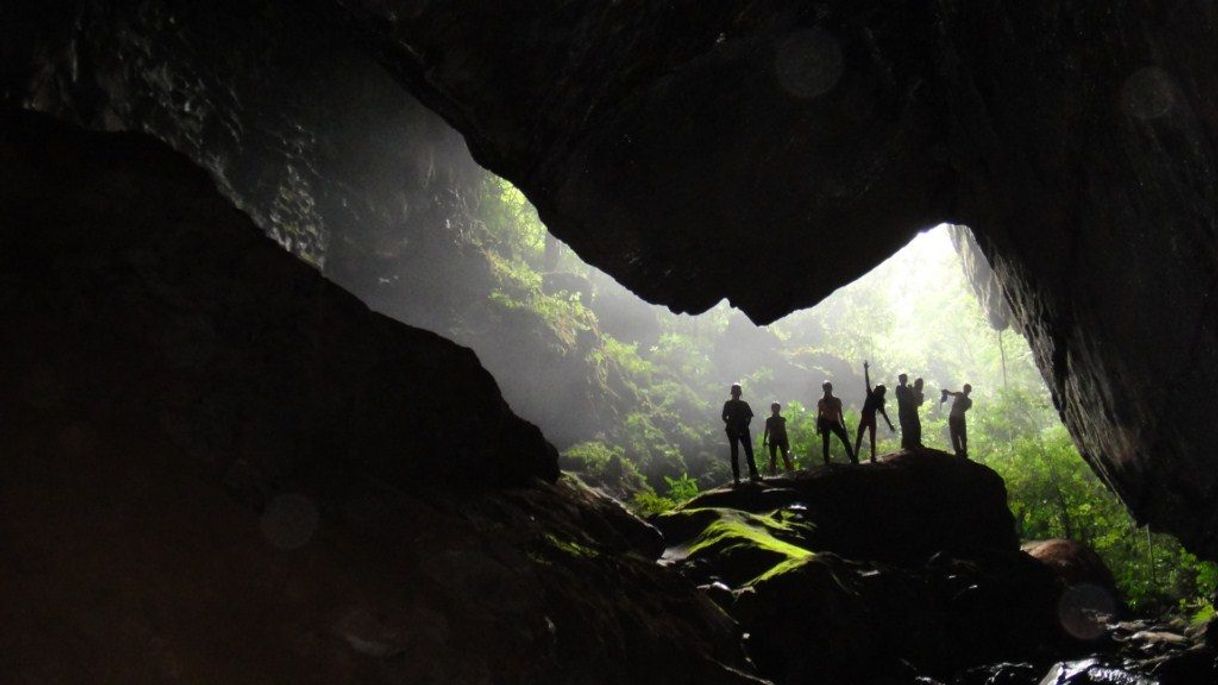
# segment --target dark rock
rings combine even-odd
[[[1161,685],[1198,685],[1202,683],[1218,683],[1218,655],[1212,647],[1203,649],[1194,649],[1168,658],[1154,668],[1152,672]]]
[[[737,486],[725,486],[701,492],[694,498],[682,505],[681,509],[698,509],[724,507],[746,512],[761,513],[772,511],[800,501],[801,493],[793,487],[794,481],[787,478],[766,478],[761,481],[743,481]]]
[[[1108,626],[1127,609],[1110,571],[1102,559],[1089,547],[1076,541],[1061,539],[1026,542],[1021,548],[1032,557],[1050,568],[1059,579],[1060,587],[1059,614],[1063,628],[1076,638],[1088,640],[1100,638],[1108,632]]]
[[[1065,662],[1054,665],[1044,677],[1041,682],[1048,685],[1158,685],[1155,680],[1131,671],[1123,664],[1106,658],[1089,658],[1079,661]]]
[[[953,685],[1040,685],[1042,671],[1031,664],[1021,663],[1002,663],[967,669],[959,674],[951,681]]]
[[[1055,0],[1006,5],[989,0],[968,5],[828,2],[806,7],[736,2],[637,7],[589,2],[570,3],[560,12],[467,1],[442,3],[228,0],[203,7],[163,0],[120,7],[94,0],[5,3],[0,98],[102,127],[149,130],[212,167],[234,188],[262,188],[251,212],[287,216],[277,236],[304,254],[324,249],[332,216],[358,215],[344,226],[362,226],[388,204],[343,195],[344,177],[380,171],[354,154],[331,175],[310,151],[379,143],[375,120],[333,130],[334,103],[385,77],[381,63],[465,135],[476,158],[525,189],[554,233],[638,293],[682,311],[704,310],[725,296],[759,322],[810,305],[887,257],[921,228],[943,221],[970,226],[1019,328],[1027,335],[1065,421],[1089,462],[1141,520],[1177,534],[1191,550],[1218,556],[1218,479],[1206,426],[1214,404],[1204,390],[1218,385],[1218,329],[1207,295],[1218,271],[1215,124],[1207,105],[1218,97],[1217,24],[1207,3],[1064,6]],[[741,244],[778,256],[748,279],[735,278]],[[313,193],[321,194],[333,214],[313,210]]]
[[[998,331],[1006,330],[1015,321],[1002,286],[990,266],[989,262],[977,242],[971,229],[967,226],[951,225],[949,228],[951,240],[960,258],[967,279],[992,328]]]
[[[709,507],[729,507],[743,511],[762,512],[787,506],[813,525],[803,545],[815,551],[832,551],[848,558],[884,561],[894,563],[921,562],[940,551],[967,553],[977,550],[1018,550],[1013,518],[1007,506],[1005,487],[1000,477],[986,466],[927,448],[916,452],[900,452],[882,457],[877,464],[832,465],[798,473],[792,478],[767,479],[761,483],[709,490],[683,505],[683,511]],[[673,523],[656,523],[663,529]],[[677,539],[684,537],[674,530]]]
[[[1073,540],[1061,539],[1052,539],[1026,542],[1021,546],[1022,550],[1034,558],[1049,566],[1067,586],[1085,583],[1097,586],[1111,593],[1114,598],[1119,596],[1114,577],[1101,557],[1087,545]]]
[[[1063,629],[1058,610],[1062,584],[1049,566],[1018,550],[1001,480],[991,470],[972,462],[929,450],[889,455],[877,464],[826,467],[781,478],[704,492],[678,509],[652,518],[668,545],[662,560],[693,580],[708,585],[715,581],[737,587],[728,609],[749,636],[748,651],[764,675],[781,683],[909,683],[923,676],[950,681],[961,669],[988,666],[967,682],[1038,680],[1023,667],[996,668],[997,661],[1049,662],[1064,655],[1084,655],[1088,649]]]
[[[0,114],[0,312],[5,371],[1,376],[0,533],[7,561],[0,596],[7,613],[0,639],[0,670],[13,682],[364,682],[368,683],[571,682],[753,682],[735,624],[689,583],[644,558],[656,552],[656,533],[569,479],[556,480],[555,455],[536,428],[514,416],[473,354],[434,335],[383,319],[274,244],[218,194],[205,173],[145,136],[87,134],[35,114]]]
[[[708,596],[716,605],[725,610],[729,610],[735,600],[735,596],[730,587],[721,582],[715,582],[697,586],[698,589]]]
[[[749,652],[763,673],[779,682],[883,682],[908,664],[923,674],[947,680],[962,669],[1000,661],[1038,659],[1062,649],[1062,635],[1056,627],[1054,581],[1046,569],[1018,553],[977,560],[953,560],[919,568],[899,568],[848,561],[828,552],[778,566],[749,584],[749,592],[740,592],[731,611],[750,635]]]
[[[54,383],[54,407],[70,407],[77,398],[108,398],[110,411],[119,416],[151,402],[162,431],[185,453],[214,472],[248,471],[277,484],[306,475],[321,458],[350,462],[403,488],[414,489],[446,480],[466,486],[524,484],[535,478],[556,479],[557,455],[536,427],[515,417],[471,352],[428,332],[397,324],[377,314],[297,260],[289,259],[216,194],[208,176],[144,138],[87,136],[32,114],[6,113],[0,124],[8,175],[0,203],[7,272],[13,289],[32,293],[22,302],[6,302],[8,345],[22,385]],[[147,196],[182,197],[181,207],[157,207]],[[46,310],[62,312],[51,329]],[[73,371],[37,372],[53,364]],[[36,349],[20,343],[27,339],[42,340]],[[86,363],[92,357],[109,360],[106,365]],[[298,455],[288,464],[279,460],[288,453]]]
[[[634,552],[647,559],[656,560],[663,554],[665,546],[664,537],[657,528],[633,515],[619,501],[599,494],[579,484],[575,477],[563,476],[572,483],[573,501],[575,505],[569,508],[569,519],[594,538],[620,552]]]

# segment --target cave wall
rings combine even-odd
[[[461,135],[401,87],[373,54],[360,46],[361,34],[332,3],[311,0],[286,6],[266,1],[103,3],[87,1],[54,2],[50,11],[11,5],[1,10],[10,33],[2,92],[8,104],[38,110],[96,130],[147,131],[209,170],[225,195],[246,212],[268,235],[378,311],[471,347],[495,377],[515,412],[544,427],[548,438],[561,447],[591,438],[615,419],[616,408],[638,401],[636,397],[612,391],[587,359],[597,338],[561,340],[542,318],[525,310],[505,311],[486,297],[498,286],[481,240],[486,232],[479,203],[492,176],[473,160]]]
[[[563,12],[496,9],[477,3],[347,3],[382,39],[408,83],[467,136],[478,160],[522,184],[556,234],[645,297],[697,312],[724,295],[760,322],[812,303],[885,256],[917,230],[945,220],[972,228],[1084,456],[1141,520],[1178,535],[1187,546],[1211,558],[1218,556],[1218,509],[1212,503],[1217,476],[1206,426],[1218,373],[1212,291],[1215,272],[1215,156],[1218,18],[1211,3],[1015,3],[992,0],[978,3],[717,3],[712,7],[655,2],[644,10],[591,3],[566,5]],[[568,54],[558,36],[577,36],[580,49]],[[744,247],[767,257],[742,261]]]
[[[515,6],[484,2],[310,1],[287,11],[271,0],[204,14],[172,0],[135,4],[141,39],[129,41],[130,9],[94,0],[8,7],[2,94],[11,103],[76,113],[94,125],[106,125],[110,112],[195,112],[194,77],[161,79],[189,60],[225,64],[229,33],[256,25],[267,44],[308,45],[320,34],[341,53],[376,60],[463,134],[476,160],[525,189],[553,233],[642,296],[682,311],[701,311],[725,296],[759,322],[814,303],[890,254],[920,229],[945,221],[970,226],[1040,364],[1065,421],[1088,460],[1141,520],[1178,535],[1190,549],[1218,558],[1218,508],[1211,503],[1217,477],[1205,423],[1214,404],[1206,390],[1218,383],[1214,314],[1209,305],[1215,271],[1215,178],[1218,87],[1217,21],[1212,4],[1195,0],[1162,7],[1151,3],[983,2],[649,3],[645,6],[585,2]],[[259,70],[302,100],[315,94],[307,68],[253,53],[227,72]],[[194,147],[199,159],[243,129],[219,117]],[[157,114],[127,119],[186,150],[194,139],[156,126]],[[295,117],[277,98],[256,109],[258,126]],[[262,172],[291,179],[299,164],[242,174],[234,188],[257,183]],[[184,34],[192,37],[178,53],[159,52]],[[132,64],[142,64],[137,78],[113,80]],[[324,241],[307,229],[293,247]]]
[[[1159,7],[1134,2],[1081,8],[1047,3],[1031,8],[992,2],[960,8],[946,15],[957,27],[943,47],[944,85],[962,182],[955,218],[972,227],[1034,352],[1063,417],[1085,457],[1141,521],[1175,534],[1191,549],[1214,559],[1218,554],[1218,512],[1213,503],[1218,476],[1207,419],[1216,405],[1210,390],[1218,380],[1213,294],[1218,265],[1214,255],[1218,210],[1215,177],[1218,88],[1214,40],[1218,35],[1218,17],[1212,4],[1198,2]]]

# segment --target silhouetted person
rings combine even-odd
[[[948,423],[952,446],[957,456],[967,459],[967,431],[965,413],[972,407],[972,400],[968,397],[972,389],[971,385],[965,384],[960,392],[954,392],[946,389],[942,390],[941,404],[946,401],[949,396],[954,398],[949,415]]]
[[[829,437],[830,431],[838,436],[851,462],[857,464],[857,459],[851,449],[848,436],[845,427],[841,400],[832,394],[832,384],[827,381],[822,384],[824,395],[817,403],[817,429],[821,436],[822,442],[823,459],[825,464],[829,463]]]
[[[738,443],[743,444],[751,479],[756,481],[760,479],[755,463],[749,427],[753,414],[748,403],[740,399],[742,392],[740,384],[732,384],[731,389],[731,398],[724,403],[722,415],[729,442],[734,483],[739,484],[740,478],[738,459]]]
[[[901,429],[901,447],[908,450],[919,446],[918,439],[920,428],[917,413],[918,402],[913,387],[908,386],[908,375],[903,373],[898,376],[899,383],[895,391],[898,408],[898,416]]]
[[[869,365],[865,360],[864,365],[864,371],[866,390],[866,398],[863,405],[854,450],[856,455],[861,455],[861,443],[865,430],[869,430],[871,454],[870,461],[874,463],[876,459],[876,417],[877,413],[883,416],[890,430],[895,430],[885,410],[885,403],[886,387],[881,384],[872,388],[869,378]]]
[[[789,472],[794,470],[790,455],[790,449],[785,424],[787,419],[780,415],[781,405],[776,402],[771,404],[772,415],[766,419],[763,440],[763,448],[768,444],[769,450],[769,471],[772,476],[776,473],[777,452],[781,450],[785,469]]]
[[[912,389],[913,403],[912,425],[913,431],[912,436],[913,446],[921,448],[923,445],[921,438],[922,432],[922,428],[920,420],[920,408],[925,401],[924,392],[924,382],[922,378],[917,378],[914,382]]]

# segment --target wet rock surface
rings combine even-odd
[[[0,394],[0,536],[4,549],[0,593],[7,615],[0,633],[0,669],[6,682],[206,682],[397,683],[754,682],[735,625],[687,581],[657,566],[658,533],[557,471],[555,454],[536,428],[514,416],[472,353],[441,338],[382,318],[275,245],[218,194],[207,174],[146,136],[89,134],[29,113],[0,115],[0,307],[5,391]]]

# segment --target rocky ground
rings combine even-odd
[[[836,465],[703,493],[676,510],[652,518],[668,545],[661,561],[693,581],[741,624],[750,656],[764,675],[779,683],[948,683],[955,685],[1122,683],[1203,683],[1218,675],[1215,652],[1199,628],[1137,620],[1117,621],[1123,608],[1110,573],[1091,550],[1067,540],[1042,541],[1019,548],[1001,479],[987,467],[934,450],[888,454],[878,464]]]

